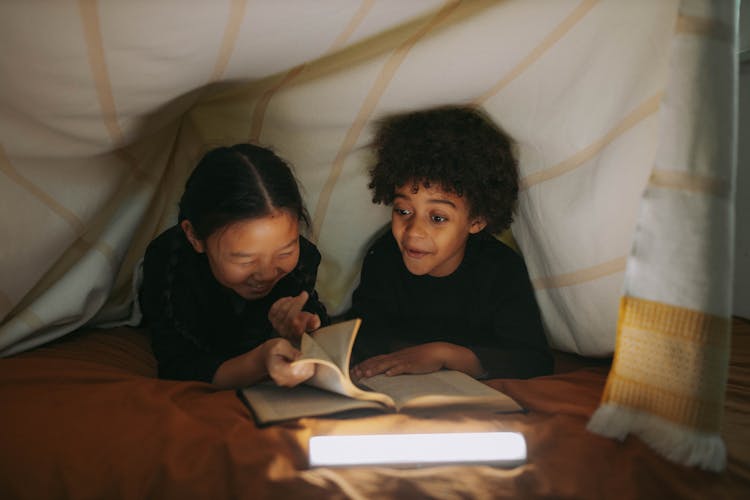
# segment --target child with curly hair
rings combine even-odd
[[[361,361],[351,369],[353,378],[367,377],[379,374],[426,373],[444,369],[456,369],[476,378],[527,378],[551,373],[553,362],[523,257],[492,236],[510,227],[518,195],[518,172],[510,138],[480,110],[463,106],[448,106],[392,116],[381,121],[373,141],[377,161],[370,171],[373,202],[393,205],[391,230],[377,239],[367,253],[347,317],[360,317],[364,320],[355,345],[355,358]]]

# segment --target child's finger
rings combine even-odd
[[[312,363],[300,363],[292,366],[292,375],[297,379],[303,381],[311,377],[315,372],[315,365]]]
[[[302,314],[306,316],[304,319],[304,327],[305,325],[304,331],[308,332],[316,330],[321,327],[321,321],[318,315],[302,311],[301,315]]]
[[[382,373],[388,376],[392,376],[399,375],[405,373],[409,373],[408,364],[403,362],[399,363],[396,363]]]
[[[314,375],[315,371],[315,367],[313,363],[289,363],[288,362],[277,366],[277,370],[271,375],[277,385],[288,387],[292,387],[308,379]]]
[[[371,377],[383,373],[392,367],[393,367],[396,362],[391,355],[379,355],[364,361],[354,368],[364,377]]]
[[[303,291],[298,296],[290,297],[284,297],[276,301],[271,307],[268,314],[269,320],[273,323],[280,324],[287,321],[289,317],[295,317],[302,308],[307,299],[307,292]]]
[[[280,318],[284,321],[291,322],[295,320],[302,310],[303,307],[307,301],[309,296],[306,291],[302,291],[298,296],[291,298],[288,304],[283,318]]]
[[[270,352],[271,362],[280,362],[278,361],[290,362],[298,358],[301,352],[285,339],[275,339],[270,342],[274,342],[273,347]]]
[[[272,323],[279,322],[282,318],[286,316],[286,313],[289,307],[289,303],[293,300],[293,297],[284,297],[278,300],[270,307],[268,315],[269,319]]]
[[[268,318],[274,328],[281,337],[296,339],[306,330],[308,319],[305,315],[312,315],[312,313],[306,313],[302,314],[302,308],[309,297],[307,291],[302,291],[299,295],[292,297],[285,297],[277,300],[269,310]]]
[[[277,339],[274,343],[266,362],[269,375],[277,385],[289,387],[296,385],[310,378],[315,373],[315,366],[311,363],[293,363],[294,360],[298,358],[301,352],[284,339]]]

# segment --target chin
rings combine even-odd
[[[268,295],[273,288],[272,286],[270,289],[260,292],[244,289],[240,291],[235,289],[235,292],[243,298],[247,300],[257,300],[262,298]]]
[[[409,272],[409,273],[413,275],[420,276],[428,274],[431,270],[432,269],[426,269],[423,267],[417,267],[408,265],[405,261],[405,266]]]

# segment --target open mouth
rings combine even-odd
[[[412,249],[405,247],[404,248],[404,252],[408,257],[418,259],[423,257],[427,255],[428,253],[429,252],[419,251],[421,250]]]
[[[272,288],[273,284],[274,283],[265,283],[263,284],[247,284],[247,287],[254,293],[262,293],[268,291]]]

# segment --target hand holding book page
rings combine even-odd
[[[380,394],[363,390],[355,385],[350,379],[348,370],[352,349],[361,320],[357,319],[331,325],[318,330],[311,335],[303,334],[300,347],[302,355],[292,364],[314,363],[316,367],[315,374],[304,383],[312,386],[356,399],[371,401],[377,401],[389,406],[393,406],[393,401],[385,394]]]
[[[348,370],[352,349],[361,320],[356,319],[322,328],[310,335],[303,334],[300,349],[303,355],[293,363],[312,363],[316,365],[316,374],[302,385],[291,388],[279,387],[272,383],[259,384],[240,390],[239,395],[254,413],[257,421],[261,424],[301,417],[329,414],[355,409],[376,409],[380,411],[400,411],[404,408],[428,408],[464,406],[475,408],[486,408],[495,412],[512,412],[524,410],[513,399],[461,372],[446,370],[426,374],[389,376],[381,375],[359,380],[356,386],[350,378]]]

